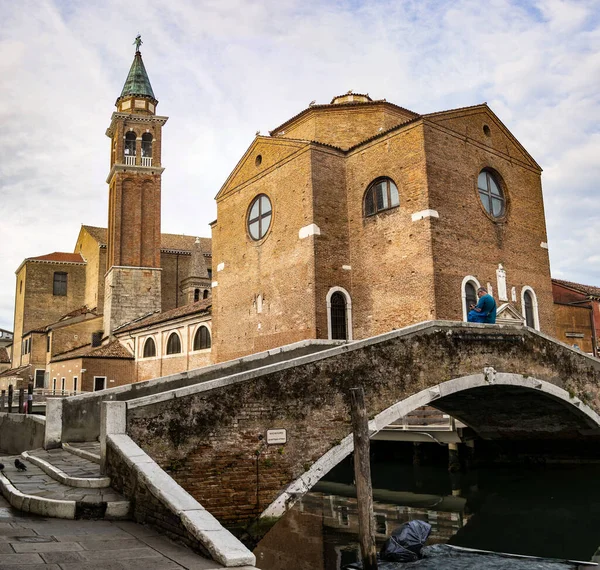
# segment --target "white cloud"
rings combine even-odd
[[[536,2],[459,0],[449,3],[432,0],[320,1],[173,0],[138,3],[29,0],[17,3],[0,1],[0,78],[0,143],[1,239],[0,328],[12,328],[15,269],[25,257],[73,249],[80,224],[106,225],[109,139],[103,136],[133,57],[133,38],[139,31],[144,39],[143,56],[159,104],[158,112],[170,116],[163,139],[163,231],[210,235],[207,224],[217,216],[213,197],[259,129],[265,133],[306,107],[313,98],[322,103],[351,88],[424,113],[486,101],[545,169],[543,177],[552,267],[557,276],[600,285],[597,250],[600,209],[595,200],[600,150],[600,96],[596,85],[600,72],[600,3],[596,0],[540,0]]]

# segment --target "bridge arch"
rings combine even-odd
[[[590,429],[600,428],[600,415],[588,406],[565,390],[547,381],[519,374],[498,372],[489,366],[481,373],[464,376],[450,380],[423,390],[395,403],[375,416],[369,423],[370,438],[393,422],[423,406],[434,405],[436,401],[449,396],[478,388],[498,386],[514,387],[537,392],[553,400],[561,403],[587,424]],[[280,517],[288,510],[328,472],[354,451],[353,434],[349,433],[338,445],[333,447],[314,463],[304,474],[294,481],[266,508],[260,517]]]

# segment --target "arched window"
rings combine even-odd
[[[167,343],[166,350],[166,354],[168,355],[181,353],[181,342],[179,337],[177,333],[173,332],[169,337]]]
[[[533,289],[528,286],[522,288],[521,297],[521,304],[523,317],[524,317],[526,326],[539,330],[540,330],[537,298]]]
[[[194,302],[195,302],[199,301],[200,297],[200,289],[195,289],[194,292]]]
[[[208,297],[209,292],[206,288],[203,293],[203,299],[207,299]]]
[[[269,199],[266,195],[262,194],[254,199],[250,207],[247,220],[247,225],[250,236],[253,240],[257,241],[263,238],[266,234],[270,226],[272,215],[272,207]]]
[[[476,305],[478,301],[477,294],[477,290],[480,286],[479,281],[473,276],[469,275],[462,280],[461,290],[463,320],[467,322],[467,316],[470,309],[470,305],[474,304]]]
[[[346,306],[346,302],[343,294],[339,292],[335,292],[331,298],[331,317],[332,339],[336,339],[347,340]]]
[[[488,169],[483,169],[478,176],[478,190],[480,199],[487,213],[495,218],[500,218],[504,216],[506,208],[505,197],[497,177]]]
[[[332,287],[329,291],[326,298],[327,308],[328,330],[328,338],[340,340],[352,340],[352,317],[351,300],[350,296],[346,290],[340,287]]]
[[[136,135],[133,131],[128,131],[125,136],[125,144],[124,153],[126,158],[126,162],[128,164],[127,157],[134,157],[136,154]]]
[[[147,338],[144,344],[143,353],[143,358],[155,357],[156,355],[156,345],[153,339],[154,338],[148,337],[150,338]]]
[[[152,134],[148,133],[144,133],[142,136],[141,151],[141,157],[152,157],[152,142],[153,138]]]
[[[380,178],[372,182],[365,193],[364,202],[364,216],[370,216],[388,209],[399,206],[399,196],[397,187],[391,179],[387,178]]]
[[[205,326],[200,326],[196,332],[194,339],[193,346],[193,350],[199,350],[211,348],[211,337],[209,329]]]

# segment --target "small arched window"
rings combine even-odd
[[[143,358],[155,357],[156,355],[156,345],[153,338],[149,337],[150,338],[147,338],[144,344],[143,353]]]
[[[199,301],[200,297],[200,289],[195,289],[194,292],[194,302],[195,302]]]
[[[480,286],[479,282],[474,276],[468,275],[463,279],[461,287],[462,305],[463,320],[467,321],[468,314],[471,305],[476,305],[478,301],[477,290]]]
[[[534,310],[533,299],[531,294],[529,291],[525,291],[523,297],[524,303],[525,323],[527,327],[535,328]]]
[[[524,286],[521,292],[521,298],[522,314],[524,318],[526,326],[539,330],[540,328],[537,297],[534,290],[529,286]]]
[[[332,339],[347,340],[347,330],[346,307],[346,301],[344,295],[338,291],[331,296],[331,329]]]
[[[167,343],[166,350],[166,354],[168,355],[181,353],[181,342],[179,337],[177,333],[173,332],[169,337]]]
[[[125,145],[124,152],[125,156],[136,156],[136,135],[133,131],[128,131],[125,136]]]
[[[193,345],[193,350],[199,350],[211,348],[211,337],[209,329],[205,326],[200,326],[196,332]]]
[[[500,218],[504,216],[506,208],[505,197],[500,184],[496,176],[489,169],[483,169],[478,176],[478,190],[480,199],[487,213],[494,218]]]
[[[152,142],[153,138],[151,133],[145,133],[142,135],[141,152],[141,157],[152,157]]]
[[[372,182],[365,193],[364,204],[364,216],[370,216],[391,208],[399,206],[399,195],[398,190],[394,182],[388,178],[380,178]]]
[[[203,293],[203,299],[207,299],[208,297],[209,292],[206,288]]]

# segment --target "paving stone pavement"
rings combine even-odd
[[[27,471],[18,471],[13,462],[18,456],[1,456],[0,460],[5,466],[3,473],[17,489],[23,493],[40,497],[60,500],[83,501],[87,503],[114,502],[125,501],[124,497],[109,487],[105,488],[78,488],[65,485],[55,480],[35,465],[29,462],[24,462],[27,467]]]
[[[126,521],[48,519],[25,514],[12,509],[4,499],[0,497],[0,570],[167,570],[176,569],[199,570],[216,570],[224,567],[215,562],[204,558],[162,536],[152,528]],[[240,567],[235,570],[257,570],[251,567]]]
[[[40,458],[61,470],[68,476],[82,478],[97,478],[101,477],[100,469],[100,465],[92,462],[87,459],[77,456],[61,448],[48,450],[41,449],[37,449],[27,452],[32,456]]]

